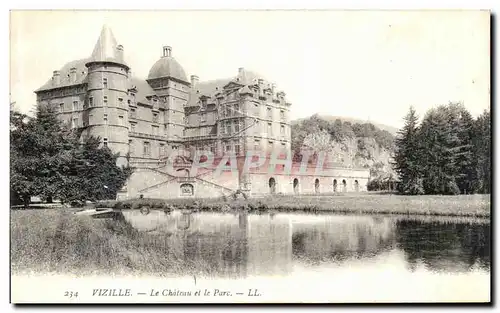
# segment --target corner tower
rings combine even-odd
[[[85,135],[90,136],[100,137],[103,145],[107,145],[112,151],[120,154],[116,165],[123,165],[127,164],[126,156],[129,150],[128,144],[129,140],[128,135],[128,90],[129,66],[125,64],[123,53],[123,46],[117,44],[116,40],[111,30],[105,25],[102,29],[101,33],[90,58],[86,64],[88,71],[87,77],[88,81],[86,104],[86,114],[87,126]]]
[[[183,142],[186,123],[184,108],[189,99],[190,87],[190,83],[187,78],[184,70],[180,64],[172,56],[172,48],[169,46],[164,46],[162,56],[151,68],[149,72],[147,82],[154,90],[159,99],[164,105],[165,109],[164,114],[164,127],[170,149],[178,144]]]

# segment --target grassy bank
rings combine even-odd
[[[107,219],[95,219],[85,216],[75,216],[71,210],[65,209],[58,210],[11,210],[11,268],[13,274],[28,273],[45,273],[49,272],[68,273],[75,275],[104,274],[149,274],[157,276],[173,276],[178,274],[209,275],[218,271],[222,267],[215,264],[205,263],[199,258],[195,259],[186,254],[187,247],[174,235],[154,235],[142,233],[136,230],[126,222]],[[196,241],[197,234],[193,234],[193,241]],[[223,250],[225,246],[221,244],[219,249]]]
[[[410,215],[479,217],[484,218],[490,216],[490,195],[436,196],[403,196],[387,194],[375,194],[365,193],[358,194],[331,196],[299,196],[277,195],[259,198],[237,199],[228,198],[224,199],[178,199],[166,200],[144,199],[139,201],[152,208],[179,209],[220,212],[239,210],[250,212],[264,212],[268,211],[287,212],[294,211],[317,212],[331,212],[361,214],[401,214]],[[126,208],[139,209],[138,201],[133,200],[131,205],[125,205]],[[125,206],[120,203],[115,208],[122,208]]]

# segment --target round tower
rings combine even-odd
[[[88,70],[87,81],[87,104],[86,108],[88,119],[86,134],[88,136],[100,137],[102,145],[106,145],[115,153],[120,153],[116,165],[126,165],[127,161],[126,157],[129,150],[128,107],[128,80],[129,66],[124,62],[123,53],[123,46],[117,44],[115,39],[110,29],[104,26],[100,36],[96,44],[91,57],[86,64]]]

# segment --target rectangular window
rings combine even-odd
[[[108,114],[104,114],[103,118],[106,125],[108,122]]]
[[[123,98],[118,98],[118,101],[119,107],[123,107]]]
[[[229,142],[224,142],[224,153],[227,153],[231,151],[231,144],[230,146]]]
[[[165,144],[161,143],[160,142],[159,149],[159,156],[162,157],[165,155]]]
[[[77,101],[73,101],[73,111],[78,111],[80,109],[79,106],[79,102]]]
[[[230,117],[231,116],[231,112],[230,107],[228,104],[225,109],[225,115],[226,117]]]
[[[108,82],[107,78],[104,77],[103,80],[103,88],[106,89],[108,88]]]
[[[108,103],[107,96],[104,96],[103,99],[104,106],[107,106]]]
[[[236,155],[239,155],[240,153],[240,145],[239,141],[234,141],[234,150]]]
[[[225,134],[225,129],[226,131],[225,126],[225,122],[223,121],[221,122],[220,123],[220,130],[221,134]]]
[[[75,116],[72,120],[72,128],[77,128],[78,126],[78,118],[76,117]]]
[[[255,140],[254,143],[254,151],[260,151],[260,140]]]
[[[272,134],[272,123],[268,123],[268,127],[267,132],[268,136],[271,136]]]
[[[146,156],[150,156],[150,143],[148,142],[144,142],[143,151],[143,155]]]
[[[59,112],[64,112],[64,103],[60,103],[59,106]]]
[[[235,104],[234,107],[234,114],[235,116],[239,115],[239,104]]]
[[[282,125],[280,127],[280,133],[283,137],[285,134],[285,127],[286,126]]]
[[[153,122],[156,123],[158,122],[158,113],[153,113]]]
[[[280,118],[283,120],[285,120],[285,114],[284,110],[281,110],[280,113]]]
[[[130,111],[130,118],[136,118],[136,110],[135,108],[131,108]]]
[[[215,145],[216,144],[212,143],[210,145],[210,152],[214,154],[215,154]]]
[[[239,133],[240,129],[240,122],[241,121],[238,120],[234,121],[234,129],[235,133]]]
[[[227,134],[231,134],[231,123],[230,121],[226,121],[226,132]]]
[[[131,132],[135,132],[136,130],[136,123],[130,123],[130,130]]]
[[[103,138],[103,145],[104,147],[108,147],[108,139],[107,138]]]
[[[268,119],[272,119],[272,110],[269,106],[267,109],[267,117]]]
[[[132,154],[134,153],[133,144],[133,142],[130,138],[128,143],[129,145],[129,153]]]
[[[119,115],[118,118],[118,123],[119,125],[123,125],[124,117],[123,115]]]
[[[200,122],[206,122],[206,114],[205,113],[201,113],[200,116]]]
[[[94,106],[93,97],[89,97],[89,107],[93,107]]]

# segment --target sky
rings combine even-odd
[[[461,101],[475,117],[490,107],[490,14],[485,11],[319,11],[12,11],[10,35],[10,98],[22,112],[28,112],[34,108],[36,98],[33,92],[50,78],[53,72],[72,60],[90,56],[103,25],[107,24],[112,30],[119,44],[124,46],[125,57],[135,76],[145,79],[151,67],[161,56],[163,45],[172,45],[172,54],[184,68],[187,75],[199,75],[200,81],[235,76],[239,67],[254,71],[276,83],[278,89],[285,92],[291,104],[291,119],[306,117],[315,113],[355,118],[400,127],[411,104],[421,117],[432,107],[452,101]]]

